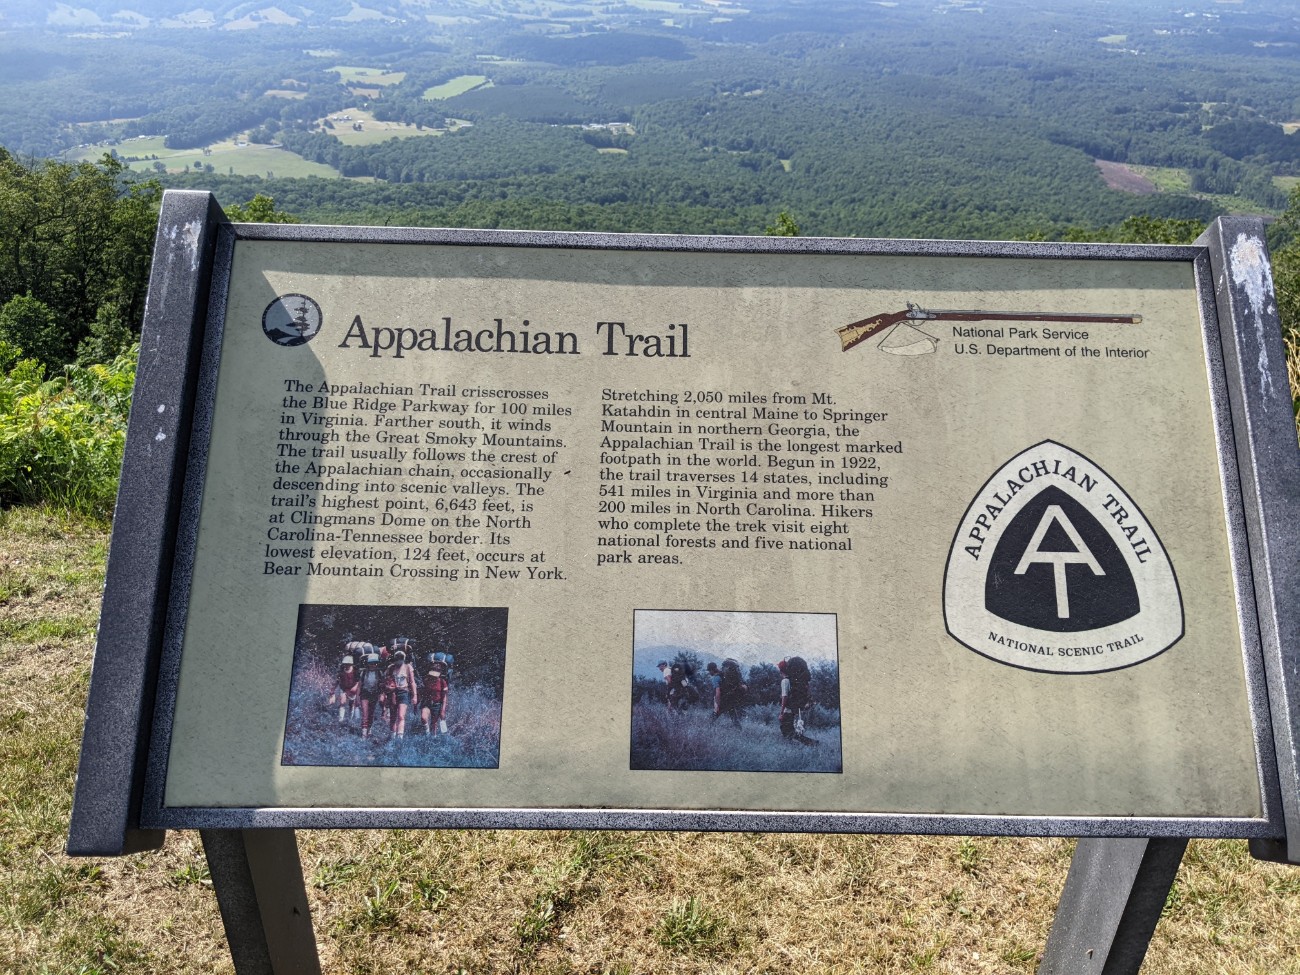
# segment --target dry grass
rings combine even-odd
[[[326,972],[696,973],[895,972],[989,973],[1032,972],[1047,935],[1073,847],[1068,840],[715,834],[350,830],[299,833],[307,887]],[[109,860],[73,860],[62,855],[107,538],[104,526],[43,511],[17,509],[0,515],[0,811],[0,969],[20,974],[230,972],[232,967],[196,833],[173,833],[162,852]],[[1144,973],[1300,973],[1300,870],[1251,861],[1244,843],[1193,841],[1144,966]]]

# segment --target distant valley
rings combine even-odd
[[[0,145],[16,155],[94,161],[113,154],[139,179],[214,190],[225,204],[265,193],[296,217],[316,221],[680,232],[762,233],[782,212],[802,234],[965,237],[1057,237],[1075,227],[1113,225],[1134,214],[1203,221],[1220,212],[1280,213],[1300,176],[1300,6],[1259,0],[1068,4],[1005,0],[869,3],[799,0],[632,0],[611,4],[565,0],[322,0],[310,4],[152,0],[37,0],[0,12]]]

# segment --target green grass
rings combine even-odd
[[[202,148],[177,150],[165,148],[163,136],[127,140],[111,145],[96,145],[68,154],[69,160],[98,160],[112,147],[123,161],[127,161],[133,171],[149,173],[153,170],[155,161],[160,162],[172,173],[195,170],[194,163],[213,165],[215,173],[247,176],[267,176],[268,172],[280,177],[340,177],[338,171],[331,167],[310,161],[287,150],[256,144],[238,145],[238,140],[225,140],[209,145],[207,154]]]
[[[358,66],[347,66],[339,65],[326,70],[339,74],[342,83],[350,85],[357,84],[369,87],[378,86],[387,86],[400,83],[406,76],[406,72],[398,71],[388,71],[382,68]]]
[[[422,96],[426,100],[447,99],[490,84],[488,77],[483,75],[461,75],[439,85],[426,89]]]
[[[346,145],[353,146],[378,144],[394,138],[410,138],[442,135],[446,130],[427,127],[417,128],[414,124],[376,120],[372,112],[356,108],[346,108],[334,114],[332,121],[333,129],[323,129]],[[344,115],[350,116],[351,121],[341,121],[338,117]],[[355,122],[363,127],[359,132],[352,127]]]
[[[1289,193],[1294,190],[1297,186],[1300,186],[1300,177],[1294,176],[1274,176],[1273,181],[1274,185],[1283,190]]]
[[[1162,192],[1185,194],[1210,201],[1232,213],[1259,213],[1263,210],[1257,202],[1236,195],[1200,193],[1191,191],[1191,177],[1187,170],[1179,168],[1146,166],[1128,164],[1129,169],[1147,178]],[[1288,190],[1300,182],[1300,177],[1274,177],[1274,184]]]
[[[663,917],[658,927],[658,940],[664,947],[677,952],[710,952],[722,947],[727,931],[727,925],[695,896],[675,901]]]
[[[1185,169],[1166,167],[1158,167],[1128,164],[1129,169],[1151,181],[1161,192],[1180,193],[1190,193],[1191,182],[1190,175]]]

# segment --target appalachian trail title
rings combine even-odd
[[[581,355],[578,333],[566,331],[549,331],[533,328],[529,319],[522,319],[518,326],[507,326],[502,318],[495,318],[491,326],[474,328],[456,327],[451,317],[443,317],[439,326],[420,327],[367,326],[359,313],[354,318],[338,348],[366,350],[371,357],[405,358],[408,353],[443,352],[466,353],[513,353],[543,355]],[[601,355],[655,358],[689,358],[689,324],[671,322],[660,332],[645,334],[631,331],[622,321],[597,321],[595,325],[595,341]]]

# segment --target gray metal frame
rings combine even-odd
[[[1224,245],[1203,241],[1194,246],[904,241],[815,238],[741,238],[221,224],[212,254],[211,302],[207,313],[183,500],[176,524],[172,589],[166,597],[167,627],[142,648],[101,641],[96,660],[112,652],[160,662],[148,760],[133,771],[145,784],[138,820],[122,819],[127,830],[345,827],[650,829],[770,831],[1253,838],[1261,851],[1287,835],[1300,844],[1297,792],[1297,609],[1280,593],[1294,592],[1299,540],[1295,429],[1276,420],[1292,416],[1277,325],[1244,320],[1240,303],[1222,293]],[[1197,284],[1228,525],[1264,814],[1261,818],[967,816],[963,815],[602,809],[168,808],[163,793],[180,657],[233,251],[237,240],[468,245],[725,253],[874,254],[897,256],[1169,261],[1192,264]],[[122,852],[117,823],[97,832],[92,845],[77,808],[73,824],[79,852]],[[96,723],[121,681],[91,700],[86,737],[96,755],[112,747]],[[1251,386],[1242,376],[1259,349],[1266,349],[1282,378],[1268,386]],[[1222,240],[1241,231],[1263,238],[1258,220],[1218,223]],[[172,210],[196,196],[167,193],[164,202],[162,227],[172,226]],[[132,677],[135,696],[149,697],[148,664]],[[137,407],[157,397],[148,377],[137,388]],[[89,768],[83,749],[83,775],[94,775],[94,789],[109,788],[106,777]],[[139,734],[148,730],[149,707],[142,707]],[[1220,319],[1236,325],[1219,331]],[[106,613],[119,611],[106,599]]]

